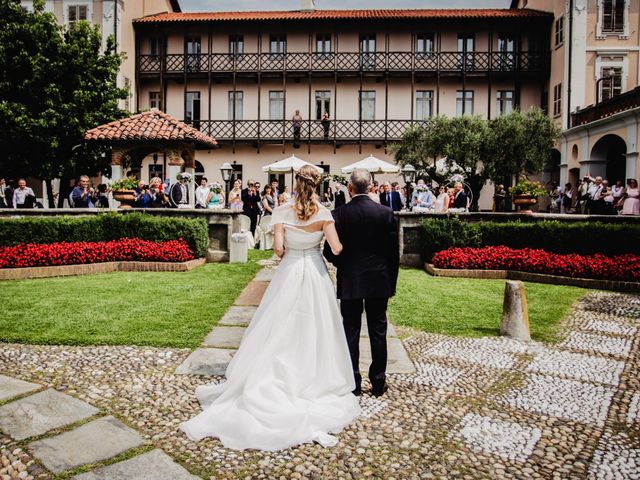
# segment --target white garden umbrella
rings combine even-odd
[[[400,167],[372,156],[370,155],[369,157],[342,168],[341,171],[346,174],[352,173],[356,169],[363,169],[368,170],[371,174],[392,173],[400,173]]]
[[[291,173],[292,187],[293,190],[293,174],[305,165],[309,165],[315,168],[320,173],[324,173],[323,169],[301,159],[292,154],[290,157],[262,167],[262,171],[269,173]]]

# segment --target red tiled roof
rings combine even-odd
[[[87,131],[84,138],[88,141],[170,141],[176,140],[195,143],[203,147],[214,147],[218,144],[214,139],[208,136],[167,114],[156,109],[148,111],[102,125]]]
[[[367,10],[324,10],[302,11],[257,11],[235,12],[204,12],[162,13],[135,19],[133,23],[182,22],[210,22],[243,21],[303,20],[319,20],[380,19],[384,20],[399,19],[477,19],[500,18],[539,18],[552,17],[553,13],[530,9],[369,9]]]

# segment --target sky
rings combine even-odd
[[[316,9],[352,9],[403,8],[508,8],[511,0],[316,0]],[[278,0],[272,1],[258,0],[178,0],[183,11],[228,11],[251,10],[296,10],[300,8],[300,0]]]

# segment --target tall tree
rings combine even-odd
[[[49,203],[53,203],[51,184],[52,178],[61,178],[61,204],[70,180],[82,174],[97,174],[108,170],[109,160],[101,149],[84,147],[83,132],[97,125],[124,117],[126,113],[118,108],[118,100],[126,98],[127,91],[116,86],[116,79],[122,59],[115,51],[113,39],[109,37],[105,51],[101,52],[101,38],[98,28],[86,22],[77,22],[65,31],[58,25],[54,16],[44,11],[44,0],[34,0],[32,12],[23,9],[19,0],[0,0],[0,106],[0,170],[11,176],[32,176],[44,179],[48,185]]]

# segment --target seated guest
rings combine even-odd
[[[74,208],[94,208],[97,201],[97,195],[93,188],[90,187],[90,181],[88,176],[84,175],[79,178],[77,186],[72,190],[71,198]]]
[[[431,209],[434,199],[433,193],[429,189],[425,183],[424,179],[419,179],[412,195],[411,205],[413,211],[425,211]]]
[[[453,208],[467,209],[468,205],[468,198],[466,194],[463,189],[463,186],[461,182],[454,182],[454,197]]]
[[[390,207],[394,211],[400,211],[402,208],[402,204],[399,192],[393,191],[390,182],[385,182],[382,187],[382,190],[380,194],[380,203],[385,206]]]
[[[35,195],[33,191],[30,187],[27,187],[26,180],[21,177],[18,181],[18,188],[14,189],[12,200],[12,204],[14,209],[19,208],[34,208],[36,199]]]

